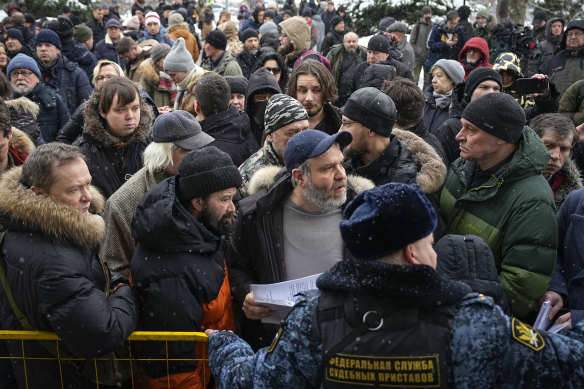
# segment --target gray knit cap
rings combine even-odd
[[[444,59],[440,59],[432,66],[432,70],[435,67],[440,67],[447,75],[453,82],[455,85],[460,83],[464,81],[465,72],[463,66],[457,61]]]
[[[166,70],[178,72],[183,71],[188,71],[192,70],[195,66],[192,56],[187,50],[185,46],[184,38],[180,37],[175,43],[163,62],[164,69]]]
[[[274,33],[279,34],[278,28],[276,24],[273,22],[267,22],[269,23],[265,23],[260,26],[259,31],[260,34],[264,35],[267,33],[273,32]]]
[[[171,50],[171,46],[165,43],[159,43],[152,48],[150,57],[151,59],[153,64],[155,64],[162,58],[163,58],[168,55]]]
[[[308,120],[308,114],[302,105],[295,99],[287,95],[281,94],[274,94],[268,101],[265,112],[264,119],[264,134],[269,134],[285,126],[298,121],[304,120]]]

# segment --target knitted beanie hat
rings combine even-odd
[[[40,79],[41,76],[39,68],[35,60],[25,54],[19,53],[9,62],[7,69],[7,74],[10,78],[11,71],[18,69],[26,69],[31,71],[37,75]]]
[[[346,207],[340,224],[341,236],[346,247],[354,258],[360,260],[375,260],[398,251],[408,245],[426,237],[432,233],[437,225],[437,216],[435,211],[420,187],[417,185],[397,183],[388,183],[358,194]]]
[[[359,89],[352,93],[342,110],[343,115],[362,124],[369,129],[380,135],[386,137],[390,136],[394,125],[397,119],[397,111],[394,103],[390,97],[386,94],[375,88],[371,87],[366,87]]]
[[[209,44],[215,48],[221,50],[226,50],[227,40],[225,35],[222,31],[218,30],[214,30],[209,33],[208,33],[206,37],[205,42]]]
[[[60,51],[61,47],[61,42],[58,35],[53,31],[49,29],[44,29],[37,34],[35,41],[35,46],[39,44],[40,43],[47,43],[52,44],[58,48]]]
[[[452,81],[455,85],[461,83],[464,79],[465,72],[463,66],[457,61],[444,59],[440,59],[432,66],[431,71],[436,67],[440,67]]]
[[[390,43],[386,36],[384,35],[376,35],[372,37],[371,38],[368,43],[367,50],[371,50],[384,53],[390,53]]]
[[[185,21],[182,15],[178,12],[174,12],[169,16],[168,21],[168,26],[170,27],[174,25],[177,25]]]
[[[482,130],[498,138],[511,143],[517,143],[521,137],[526,121],[526,116],[523,109],[512,96],[506,93],[489,93],[478,98],[472,101],[467,105],[462,114],[462,118],[467,120]]]
[[[73,36],[75,40],[81,43],[85,42],[90,39],[92,38],[93,34],[92,30],[84,24],[80,24],[73,27]]]
[[[73,35],[73,24],[70,19],[63,16],[58,16],[58,18],[50,21],[47,24],[47,28],[56,32],[60,38],[61,42],[66,42],[72,39]]]
[[[166,70],[178,72],[179,71],[188,71],[192,70],[195,66],[195,64],[190,53],[186,50],[184,38],[180,37],[174,44],[170,51],[167,55],[163,63],[164,69]]]
[[[177,192],[180,200],[187,201],[199,197],[204,197],[212,193],[234,187],[239,188],[242,182],[242,177],[229,155],[213,146],[207,146],[200,149],[196,149],[186,154],[179,166],[177,182],[178,184]]]
[[[331,20],[331,27],[334,29],[339,23],[344,22],[343,18],[342,18],[338,16],[334,16]]]
[[[259,33],[263,35],[265,35],[267,33],[274,33],[279,34],[278,28],[276,24],[273,22],[269,22],[262,24],[259,29]]]
[[[267,104],[264,117],[264,134],[269,134],[289,124],[302,120],[308,120],[308,115],[301,103],[297,100],[287,95],[281,94],[276,94],[271,96]]]
[[[246,40],[253,37],[258,38],[258,32],[251,28],[249,28],[240,33],[240,39],[244,44]]]
[[[9,38],[9,37],[12,38],[17,39],[22,44],[24,44],[24,39],[22,34],[21,31],[15,28],[9,28],[5,31],[4,35],[4,39]]]
[[[248,80],[243,76],[226,76],[225,78],[230,88],[230,93],[238,93],[244,95],[245,95],[247,90],[248,84]]]
[[[155,64],[161,59],[168,55],[171,50],[171,46],[165,43],[159,43],[158,45],[154,45],[152,49],[151,50],[150,58],[151,58],[153,64]]]
[[[140,20],[138,16],[136,15],[134,15],[128,20],[127,25],[126,24],[128,30],[138,30],[140,27]]]
[[[150,23],[156,23],[160,25],[161,24],[160,19],[160,17],[157,12],[151,11],[145,15],[145,19],[144,24],[147,25]]]
[[[489,80],[495,81],[499,86],[502,90],[502,81],[499,73],[491,68],[485,67],[480,67],[475,69],[470,73],[465,82],[464,95],[465,100],[469,102],[472,95],[474,91],[478,86],[478,85],[484,81]]]

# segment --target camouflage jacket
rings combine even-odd
[[[577,324],[574,330],[564,335],[540,332],[514,318],[506,316],[490,297],[471,293],[460,301],[451,329],[451,354],[448,358],[452,388],[529,388],[562,387],[578,388],[584,386],[584,322]],[[209,353],[210,367],[219,388],[309,388],[317,386],[323,351],[321,342],[313,339],[313,315],[318,306],[320,293],[312,293],[308,296],[301,298],[282,324],[270,347],[263,348],[254,354],[250,346],[233,333],[223,331],[213,333],[209,339]]]
[[[276,153],[271,143],[267,140],[265,140],[263,147],[258,150],[239,166],[239,171],[243,180],[242,186],[240,190],[244,198],[248,195],[248,184],[253,174],[263,167],[270,165],[279,166],[283,167],[284,165],[282,160]]]

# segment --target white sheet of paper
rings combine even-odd
[[[251,284],[251,290],[256,302],[269,307],[275,312],[275,314],[261,320],[265,323],[278,324],[283,320],[293,307],[295,300],[295,295],[299,293],[314,289],[317,289],[316,284],[316,280],[322,273],[317,274],[297,279],[271,284]]]

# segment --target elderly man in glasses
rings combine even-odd
[[[584,20],[574,20],[569,24],[564,33],[558,50],[551,59],[543,64],[540,73],[546,74],[555,85],[559,93],[563,94],[570,85],[579,80],[584,79]]]
[[[24,96],[36,103],[39,107],[39,114],[37,119],[42,138],[37,143],[50,142],[54,140],[59,129],[65,125],[70,117],[69,110],[66,103],[56,90],[46,85],[41,79],[41,74],[38,66],[34,59],[24,54],[17,54],[8,65],[7,71],[14,93],[14,98],[18,98]]]

